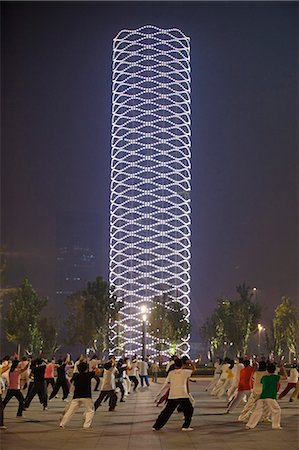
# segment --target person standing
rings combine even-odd
[[[279,394],[278,398],[281,399],[287,394],[290,390],[295,389],[298,381],[298,375],[297,364],[292,364],[289,377],[288,377],[284,366],[282,366],[282,370],[288,382],[287,385],[283,391]]]
[[[125,372],[125,368],[122,357],[120,358],[117,364],[117,371],[115,374],[116,384],[116,388],[120,388],[119,389],[121,393],[121,397],[120,402],[125,402],[124,397],[125,393],[124,382],[123,376]]]
[[[48,359],[45,371],[45,377],[46,385],[47,389],[50,383],[53,392],[55,385],[55,379],[54,374],[55,368],[58,366],[55,364],[55,360],[49,361]]]
[[[228,402],[230,402],[234,397],[238,389],[238,386],[240,378],[240,373],[241,371],[244,367],[243,363],[243,359],[242,357],[238,357],[236,362],[235,363],[233,369],[232,367],[233,379],[232,384],[228,390],[227,392]]]
[[[95,412],[101,404],[105,397],[109,397],[109,411],[114,411],[116,406],[117,400],[117,396],[115,392],[116,385],[115,380],[115,373],[118,371],[114,365],[114,361],[113,359],[109,361],[104,365],[103,381],[102,379],[101,391],[98,398],[94,404]]]
[[[89,371],[89,366],[87,362],[80,362],[77,366],[78,370],[75,374],[73,378],[74,390],[74,394],[69,407],[64,414],[60,422],[60,428],[64,428],[71,419],[80,406],[84,406],[84,411],[83,416],[84,418],[83,429],[87,429],[91,428],[92,421],[94,414],[94,410],[92,401],[91,384],[92,379],[99,370]]]
[[[265,409],[269,410],[271,414],[272,424],[272,429],[281,429],[280,423],[281,415],[281,409],[276,399],[277,398],[278,384],[280,379],[280,375],[275,374],[276,365],[270,362],[267,366],[267,370],[268,374],[262,377],[261,381],[262,385],[262,392],[260,396],[256,403],[256,406],[249,419],[246,426],[246,429],[254,429],[261,418]]]
[[[256,402],[260,397],[262,391],[262,387],[261,380],[264,376],[268,374],[266,367],[266,361],[260,361],[258,365],[258,370],[255,371],[252,378],[253,384],[253,388],[251,393],[241,413],[238,418],[238,421],[244,421],[249,418],[255,406]],[[265,421],[268,414],[265,410],[264,420]]]
[[[20,378],[21,380],[21,374],[26,371],[29,365],[28,361],[27,364],[22,370],[19,366],[19,360],[13,360],[10,368],[9,375],[9,387],[3,402],[3,410],[9,401],[14,397],[17,399],[19,404],[17,412],[17,417],[22,417],[23,408],[24,402],[24,397],[21,391]]]
[[[191,403],[188,388],[188,381],[193,372],[192,369],[182,369],[182,360],[178,358],[174,362],[174,370],[170,371],[161,389],[157,395],[157,399],[160,394],[165,388],[168,383],[170,385],[170,389],[168,399],[166,405],[159,415],[152,429],[156,431],[160,430],[167,422],[177,407],[180,406],[180,408],[184,414],[184,422],[182,427],[182,431],[190,431],[194,430],[190,426],[194,409]]]
[[[2,396],[5,390],[5,383],[3,377],[2,379],[2,374],[8,370],[9,369],[9,365],[8,364],[3,366],[1,363],[0,368],[0,429],[2,429],[4,430],[8,428],[4,425],[4,412],[3,414],[4,409],[3,405]]]
[[[20,386],[21,390],[25,390],[28,386],[29,384],[29,380],[30,370],[31,369],[27,368],[27,370],[21,373],[20,382]],[[23,357],[22,358],[19,366],[22,370],[26,365],[28,368],[28,358],[27,356],[25,356]]]
[[[61,359],[58,360],[57,371],[57,377],[55,385],[53,390],[51,394],[50,393],[49,401],[53,399],[57,394],[61,387],[63,391],[63,395],[62,400],[66,401],[69,393],[69,388],[66,376],[66,366],[69,364],[70,360],[70,354],[67,354],[67,356],[64,361]]]
[[[206,388],[205,391],[207,392],[211,392],[212,390],[216,385],[220,377],[221,373],[222,360],[221,358],[217,358],[216,362],[214,364],[214,375],[212,380]]]
[[[238,406],[245,395],[248,399],[249,398],[253,384],[252,379],[253,374],[255,370],[255,367],[251,366],[249,360],[244,360],[244,367],[240,372],[240,379],[239,381],[237,394],[228,404],[226,412],[228,413],[230,412]]]
[[[132,361],[129,362],[127,375],[128,375],[130,382],[133,382],[134,386],[133,391],[136,391],[137,388],[139,383],[137,377],[138,367],[137,358],[137,357],[136,354]]]
[[[152,382],[157,383],[157,382],[159,367],[156,361],[155,359],[151,365],[151,366],[150,370],[151,368],[152,378]]]
[[[41,404],[43,405],[43,410],[47,409],[47,400],[48,402],[47,394],[45,378],[45,374],[46,364],[41,358],[37,358],[31,372],[33,376],[33,384],[31,388],[28,392],[24,402],[24,410],[29,408],[31,402],[37,393],[39,398]]]
[[[145,382],[147,387],[149,387],[148,372],[148,364],[144,357],[142,360],[138,362],[138,367],[140,380],[141,386],[142,388],[144,385],[144,380]]]

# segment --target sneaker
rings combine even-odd
[[[59,428],[64,429],[65,427],[65,426],[60,424],[59,427]]]
[[[7,427],[3,425],[1,427],[0,425],[0,429],[4,429],[3,430],[7,429]]]
[[[159,431],[159,429],[157,429],[154,427],[152,427],[152,430],[155,431]]]
[[[248,430],[254,429],[253,428],[246,425],[245,429]]]
[[[278,427],[272,427],[273,430],[279,430],[284,429],[280,426]]]
[[[120,402],[125,402],[125,400],[121,399]]]
[[[193,431],[195,429],[190,427],[189,427],[187,428],[182,428],[181,430],[185,432]]]
[[[115,408],[109,408],[110,413],[111,412],[114,412],[115,410]]]
[[[43,407],[44,412],[46,410],[48,410],[48,407]]]

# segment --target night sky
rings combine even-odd
[[[258,288],[258,300],[263,305],[265,317],[268,321],[283,294],[298,299],[298,70],[298,4],[293,2],[238,3],[168,2],[125,2],[2,3],[2,158],[1,245],[6,247],[9,254],[8,278],[14,283],[26,274],[40,294],[50,296],[50,306],[55,290],[55,222],[57,213],[64,211],[84,211],[101,213],[101,258],[98,273],[108,279],[109,255],[109,217],[112,39],[122,28],[135,28],[148,24],[164,28],[178,27],[191,39],[192,95],[192,262],[191,281],[192,318],[195,340],[198,326],[213,310],[216,298],[221,295],[235,296],[235,286],[243,281]]]

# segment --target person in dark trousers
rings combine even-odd
[[[182,431],[194,431],[190,426],[194,409],[191,403],[188,388],[188,381],[194,371],[191,369],[182,369],[182,360],[178,358],[174,360],[174,369],[168,375],[165,382],[157,396],[158,397],[168,383],[170,386],[169,396],[165,407],[158,417],[152,429],[156,431],[160,430],[167,422],[177,407],[180,406],[182,411],[184,414],[184,422],[182,427]]]
[[[116,385],[115,382],[115,373],[118,371],[114,365],[114,361],[110,360],[104,365],[103,382],[102,380],[101,390],[98,398],[94,404],[95,411],[101,406],[101,402],[107,397],[109,398],[109,411],[114,411],[116,406],[117,400],[117,396],[115,392]]]
[[[58,360],[57,375],[57,377],[55,385],[53,390],[51,394],[50,393],[49,401],[53,399],[57,394],[61,387],[63,391],[63,395],[62,400],[66,400],[68,396],[69,392],[69,388],[68,383],[66,377],[66,366],[70,361],[70,354],[67,354],[67,356],[64,361],[61,359]]]
[[[135,355],[131,362],[128,361],[129,363],[127,375],[128,375],[130,382],[132,382],[134,384],[133,391],[136,391],[137,388],[139,383],[137,377],[138,368],[137,355]]]
[[[125,402],[124,397],[125,393],[123,376],[125,369],[124,363],[122,359],[119,359],[119,360],[116,367],[118,372],[115,375],[116,383],[116,387],[120,389],[121,395],[120,403],[121,402]]]
[[[4,410],[2,398],[2,395],[5,389],[5,383],[2,377],[2,373],[3,373],[9,369],[9,364],[7,364],[4,368],[1,363],[0,366],[0,429],[4,430],[8,428],[4,425],[4,415],[3,410]]]
[[[21,391],[20,387],[20,379],[23,372],[27,371],[29,365],[29,361],[26,366],[22,370],[19,366],[19,360],[13,360],[10,368],[9,375],[9,387],[7,391],[6,395],[3,401],[3,410],[9,401],[14,397],[17,399],[19,404],[17,413],[17,417],[22,416],[24,401],[24,397]]]
[[[43,406],[43,410],[47,409],[47,400],[48,402],[45,375],[46,363],[40,358],[35,360],[34,368],[32,368],[33,380],[33,384],[25,399],[24,404],[24,410],[28,409],[33,398],[38,394],[40,402]]]

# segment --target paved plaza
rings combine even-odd
[[[153,384],[148,388],[139,388],[136,392],[129,395],[125,403],[119,403],[114,412],[108,412],[108,405],[104,403],[95,414],[91,430],[82,430],[82,411],[76,414],[66,429],[59,429],[59,420],[66,404],[60,399],[55,399],[49,403],[49,409],[44,412],[36,397],[33,401],[29,410],[24,413],[25,418],[16,418],[17,404],[16,400],[11,400],[5,410],[5,423],[7,430],[1,431],[0,450],[146,450],[289,450],[299,450],[298,421],[299,414],[298,403],[288,403],[288,397],[279,402],[282,408],[282,430],[271,430],[271,424],[259,424],[255,430],[246,430],[244,423],[237,422],[239,409],[230,414],[225,414],[225,401],[212,398],[204,391],[209,379],[195,378],[196,382],[191,384],[191,389],[196,402],[192,425],[194,432],[182,432],[181,427],[183,420],[182,415],[176,412],[164,428],[158,432],[152,431],[152,425],[162,407],[156,407],[153,400],[163,381],[158,384]],[[94,400],[97,396],[95,391]]]

